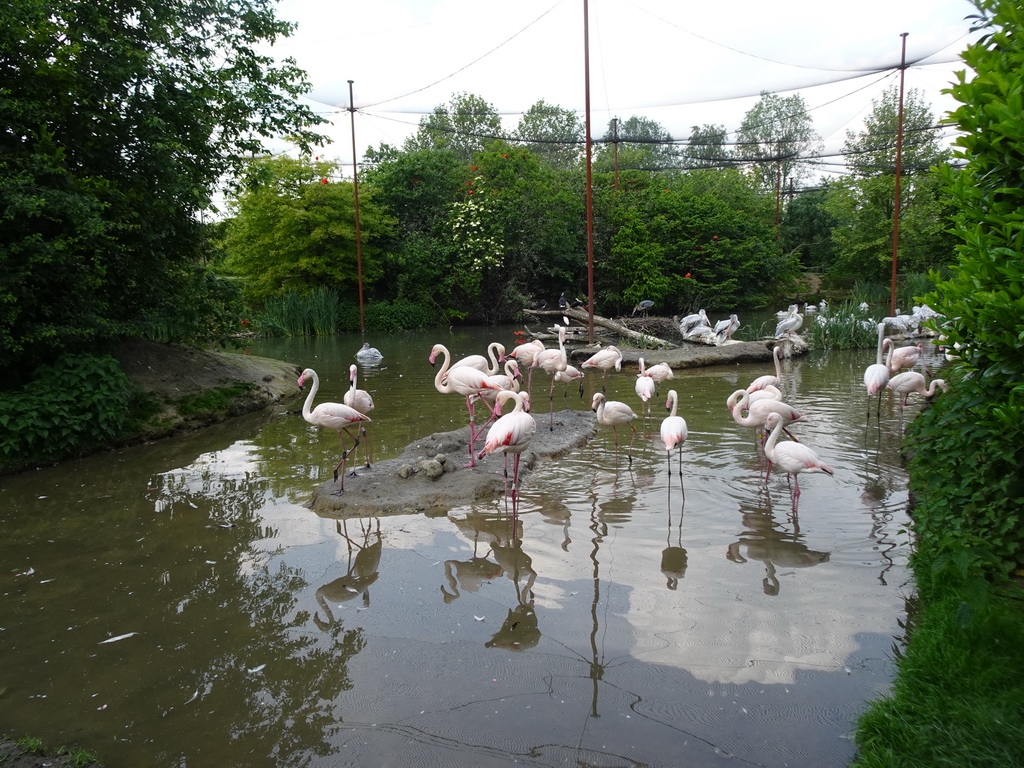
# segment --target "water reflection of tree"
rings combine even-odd
[[[744,528],[737,540],[729,545],[726,556],[731,562],[746,563],[751,559],[764,563],[766,575],[762,582],[763,592],[768,595],[777,595],[781,586],[776,574],[776,567],[799,568],[810,567],[829,560],[831,553],[812,550],[803,543],[802,536],[794,523],[790,531],[776,521],[773,514],[769,494],[765,491],[758,500],[740,506],[740,511]]]
[[[329,753],[329,740],[340,728],[336,715],[323,705],[352,687],[346,664],[366,644],[359,629],[347,630],[338,622],[329,627],[326,640],[303,631],[310,621],[309,612],[298,609],[297,596],[308,586],[299,569],[283,565],[274,568],[270,559],[254,553],[254,541],[275,535],[261,526],[268,481],[249,472],[232,478],[203,465],[198,473],[182,471],[164,474],[158,496],[164,514],[155,515],[150,537],[172,543],[177,555],[158,554],[159,574],[140,569],[138,592],[153,595],[152,605],[161,605],[160,643],[167,655],[159,661],[161,668],[176,670],[152,680],[142,711],[158,706],[162,712],[188,716],[179,722],[184,729],[195,728],[197,716],[203,718],[204,729],[229,734],[245,734],[247,753],[269,755],[280,764],[296,762],[300,755]],[[202,762],[210,745],[183,732],[177,740],[180,754],[163,754],[158,762]],[[211,520],[207,526],[194,524],[197,515]]]

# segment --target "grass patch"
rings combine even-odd
[[[215,416],[226,417],[235,413],[235,405],[237,401],[246,397],[254,387],[249,383],[238,383],[199,393],[185,396],[175,401],[175,408],[182,417],[198,417]]]
[[[907,651],[898,661],[899,672],[890,696],[876,701],[860,720],[856,738],[860,753],[850,768],[967,768],[1024,766],[1024,635],[1024,595],[1018,586],[1000,587],[978,582],[967,589],[946,589],[941,596],[932,596],[916,616]]]

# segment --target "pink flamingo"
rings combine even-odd
[[[878,341],[876,353],[876,363],[868,366],[865,370],[863,380],[868,396],[867,418],[870,422],[870,398],[877,394],[878,400],[876,415],[880,417],[881,392],[887,385],[889,378],[889,368],[882,362],[883,354],[885,323],[879,323],[877,327]]]
[[[792,442],[776,443],[783,428],[783,419],[778,413],[771,413],[765,423],[771,433],[765,445],[765,453],[770,462],[769,468],[772,462],[794,479],[793,504],[795,510],[800,495],[799,474],[821,472],[833,475],[833,470],[819,459],[815,452],[801,443]],[[769,476],[766,472],[766,483]]]
[[[650,413],[650,400],[654,397],[656,386],[654,379],[645,371],[644,360],[641,356],[639,363],[640,372],[637,376],[634,388],[637,395],[640,399],[642,403],[642,410],[646,411],[646,415]]]
[[[674,373],[671,367],[666,362],[659,362],[646,370],[646,374],[652,378],[657,385],[667,380],[674,378]]]
[[[772,357],[775,367],[776,372],[774,376],[770,375],[765,375],[758,377],[747,387],[746,392],[753,393],[762,390],[769,386],[777,388],[781,386],[782,373],[780,362],[784,355],[783,349],[779,346],[774,346],[772,353]]]
[[[731,413],[734,407],[746,396],[748,405],[763,400],[771,400],[782,401],[782,392],[776,387],[770,384],[753,392],[746,390],[738,390],[732,393],[727,400],[727,407]]]
[[[735,422],[741,426],[753,427],[758,430],[765,425],[768,417],[772,413],[780,414],[783,424],[783,429],[792,440],[797,440],[789,431],[785,430],[785,426],[796,421],[804,420],[803,414],[780,400],[764,399],[751,403],[749,399],[750,395],[744,390],[738,390],[729,397],[729,402],[734,402],[730,409],[731,414]],[[742,411],[747,411],[747,416],[742,415]]]
[[[660,430],[660,435],[665,447],[670,471],[672,448],[678,448],[678,461],[680,478],[682,475],[682,458],[681,453],[683,444],[687,437],[687,425],[685,419],[677,414],[678,397],[676,390],[669,390],[665,409],[670,409],[670,415],[663,420]]]
[[[564,371],[560,371],[555,374],[555,381],[566,384],[574,380],[579,380],[579,386],[580,398],[583,394],[583,379],[585,375],[582,371],[571,365],[567,364]],[[564,394],[567,398],[567,387],[566,385]]]
[[[560,372],[565,370],[567,366],[567,358],[565,347],[566,330],[564,326],[558,325],[558,349],[546,349],[538,354],[533,361],[532,368],[541,368],[552,377],[549,392],[549,431],[553,431],[553,395],[555,384],[555,376]]]
[[[357,388],[358,367],[353,363],[349,369],[350,387],[343,396],[343,403],[363,414],[368,415],[370,411],[374,409],[374,403],[371,396],[367,391]],[[364,451],[365,467],[370,468],[368,433],[364,424],[360,424],[360,432],[364,441]]]
[[[612,427],[616,447],[618,447],[617,426],[623,424],[628,424],[632,431],[630,445],[636,433],[636,429],[631,422],[637,416],[629,406],[619,401],[607,401],[604,393],[595,393],[592,402],[592,410],[596,412],[598,424]]]
[[[519,364],[521,370],[526,369],[528,373],[527,382],[527,391],[532,393],[532,376],[533,364],[535,357],[545,349],[543,342],[539,339],[535,339],[530,342],[516,347],[508,356],[516,359]]]
[[[441,368],[436,375],[434,383],[436,390],[442,394],[455,393],[464,395],[470,419],[470,436],[469,445],[470,461],[468,467],[475,466],[474,446],[477,435],[475,427],[474,408],[474,399],[483,399],[482,391],[489,389],[500,389],[495,384],[491,383],[486,374],[470,366],[450,368],[450,352],[443,344],[435,344],[429,356],[430,365],[434,365],[438,354],[443,355],[444,360]]]
[[[334,481],[340,480],[340,489],[334,495],[340,495],[344,490],[344,470],[348,454],[356,449],[359,443],[359,437],[351,434],[348,430],[350,425],[372,421],[369,417],[342,403],[327,402],[321,403],[311,410],[311,405],[319,387],[319,380],[315,371],[307,367],[296,381],[301,390],[307,378],[312,380],[311,388],[302,408],[303,418],[310,424],[336,430],[343,450],[341,459],[334,469]],[[342,432],[348,435],[353,441],[352,447],[346,450]]]
[[[917,393],[927,399],[934,397],[940,387],[944,391],[948,391],[948,386],[943,379],[934,379],[931,384],[926,386],[926,379],[924,375],[914,371],[907,371],[893,376],[888,380],[887,388],[899,394],[900,398],[900,406],[901,414],[910,393]]]
[[[519,485],[518,474],[521,455],[526,449],[536,434],[537,428],[535,419],[523,409],[529,395],[508,390],[497,393],[497,410],[500,411],[502,405],[509,400],[515,400],[514,410],[496,420],[488,432],[485,443],[477,458],[481,458],[496,451],[503,452],[504,458],[505,493],[508,496],[508,454],[513,454],[513,474],[512,497],[514,505],[517,498]]]
[[[471,367],[481,371],[489,376],[499,375],[501,371],[500,364],[505,360],[505,346],[497,342],[493,342],[488,345],[487,352],[487,357],[477,354],[467,356],[458,360],[451,365],[452,369],[460,367]]]
[[[517,362],[513,359],[507,359],[503,365],[504,373],[488,376],[488,380],[498,388],[482,390],[481,396],[492,408],[492,413],[488,420],[481,427],[481,431],[495,420],[501,413],[493,407],[499,391],[506,390],[519,392],[521,375]],[[474,397],[474,403],[479,398]]]
[[[617,372],[621,371],[622,357],[621,351],[615,345],[609,345],[594,354],[581,364],[581,369],[592,368],[599,368],[603,370],[602,379],[602,392],[606,391],[605,386],[605,381],[608,371],[614,368]]]
[[[883,350],[888,346],[888,355],[884,361],[891,377],[895,375],[905,368],[913,368],[918,361],[923,350],[923,344],[919,344],[912,346],[896,347],[892,339],[886,338],[883,342]]]

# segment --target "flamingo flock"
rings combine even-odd
[[[597,350],[577,368],[568,363],[565,325],[556,327],[558,347],[547,348],[539,341],[518,344],[509,355],[501,343],[489,343],[485,355],[471,355],[454,360],[446,345],[435,343],[427,359],[432,366],[442,361],[433,381],[438,393],[464,396],[469,422],[468,469],[491,454],[500,453],[504,456],[505,494],[515,505],[520,495],[520,459],[537,434],[537,422],[530,412],[532,372],[537,368],[550,378],[548,427],[554,432],[554,389],[557,382],[579,381],[581,397],[586,369],[602,370],[601,390],[593,395],[591,405],[598,427],[611,427],[615,449],[620,449],[619,427],[629,428],[630,436],[625,448],[630,465],[638,415],[629,404],[606,397],[608,374],[622,370],[623,352],[613,345]],[[786,354],[779,345],[772,348],[774,372],[756,377],[744,388],[734,390],[725,403],[734,424],[756,430],[758,453],[764,460],[766,484],[774,468],[790,479],[794,513],[800,496],[799,474],[833,474],[832,468],[788,430],[809,417],[785,401],[783,391],[794,392],[794,383],[785,384],[782,362]],[[375,402],[369,392],[358,388],[358,366],[350,365],[349,386],[341,403],[324,402],[312,407],[321,382],[314,370],[307,367],[298,380],[301,389],[307,380],[313,383],[301,409],[307,423],[336,431],[341,445],[341,457],[332,473],[339,484],[336,494],[343,493],[347,462],[362,442],[366,469],[371,467],[368,425]],[[878,323],[875,362],[866,367],[863,378],[868,400],[867,420],[870,424],[871,398],[877,398],[876,414],[880,415],[882,393],[886,388],[898,397],[901,417],[909,396],[915,393],[926,400],[949,388],[944,379],[931,380],[913,369],[922,358],[923,344],[898,346],[885,335],[885,323]],[[683,448],[688,436],[686,419],[679,413],[679,390],[670,388],[664,407],[670,414],[662,419],[659,432],[671,473],[672,453],[676,453],[681,485],[684,465]],[[641,356],[634,386],[645,424],[660,383],[674,379],[672,367],[665,361],[649,367]],[[475,409],[482,406],[489,416],[478,429]],[[793,318],[795,307],[780,316],[780,325]],[[699,312],[692,322],[706,324],[706,316]],[[513,402],[513,411],[502,415],[502,408]],[[509,473],[509,455],[513,456],[511,477]],[[481,450],[476,445],[486,432]],[[780,335],[796,332],[783,328]],[[527,379],[524,387],[522,381],[525,367]]]

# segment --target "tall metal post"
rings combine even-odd
[[[618,149],[618,119],[616,116],[613,120],[613,147],[614,169],[614,182],[613,187],[617,192],[619,188]]]
[[[363,283],[361,257],[361,241],[360,218],[358,191],[358,170],[356,149],[355,128],[354,118],[355,112],[353,94],[353,80],[348,80],[350,91],[350,110],[352,141],[353,171],[354,215],[356,244],[358,293],[360,316],[360,325],[361,333],[365,334],[365,319],[363,293]]]
[[[904,96],[904,82],[906,66],[906,39],[909,33],[901,33],[902,45],[900,72],[899,101],[897,121],[897,133],[895,167],[895,192],[893,222],[891,285],[890,300],[890,316],[895,315],[896,300],[897,267],[899,235],[899,223],[901,200],[901,169],[903,126]]]
[[[589,48],[589,13],[588,0],[583,0],[584,18],[585,100],[585,134],[586,162],[586,218],[587,240],[588,288],[588,343],[594,343],[595,339],[594,328],[594,291],[593,268],[593,211],[592,188],[592,157]]]

